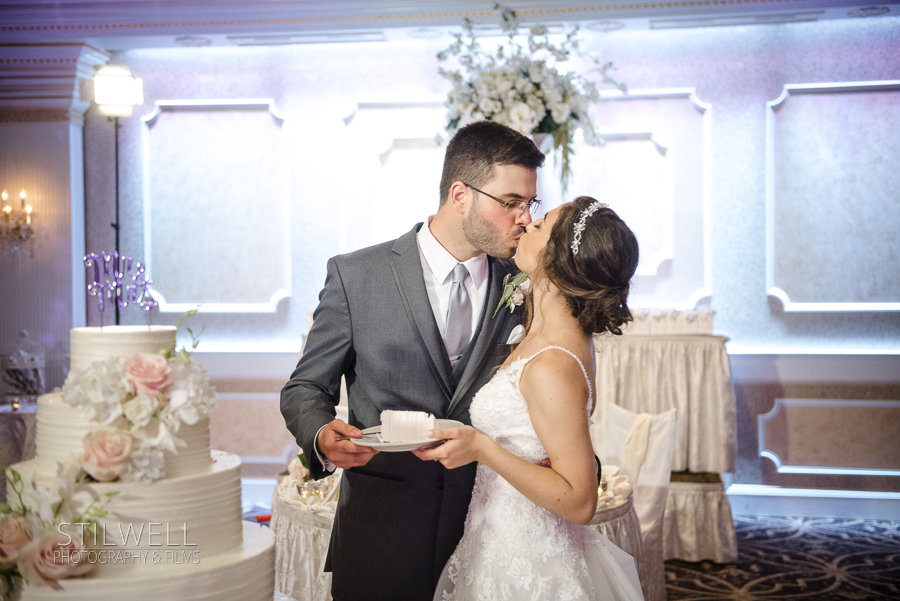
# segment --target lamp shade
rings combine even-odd
[[[131,106],[142,104],[143,100],[142,81],[133,77],[132,75],[114,74],[107,75],[99,74],[94,77],[94,101],[100,105],[122,105]]]

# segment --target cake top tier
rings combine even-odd
[[[175,340],[176,326],[108,326],[106,327],[83,327],[75,328],[70,331],[70,354],[71,360],[70,369],[74,371],[88,368],[93,362],[112,357],[129,357],[139,353],[155,353],[170,346]]]

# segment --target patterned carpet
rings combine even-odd
[[[839,601],[900,600],[900,522],[876,520],[735,516],[734,520],[739,549],[739,559],[737,564],[691,563],[674,560],[666,562],[667,601],[778,601],[782,600]],[[270,513],[269,508],[253,507],[244,511],[243,519],[255,522],[256,515]]]
[[[672,560],[666,563],[667,595],[669,601],[708,601],[719,600],[752,601],[801,600],[830,601],[900,599],[900,522],[890,521],[848,519],[759,517],[735,516],[735,525],[739,550],[738,564],[690,563]]]

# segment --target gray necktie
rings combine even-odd
[[[455,362],[463,352],[471,338],[472,326],[472,303],[464,283],[469,274],[467,268],[462,263],[458,263],[452,273],[452,281],[445,333],[445,343],[451,362]]]

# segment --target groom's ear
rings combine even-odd
[[[465,216],[469,205],[468,199],[472,197],[467,195],[468,188],[462,181],[455,181],[451,186],[449,192],[449,201],[452,205],[454,211],[461,215]]]

